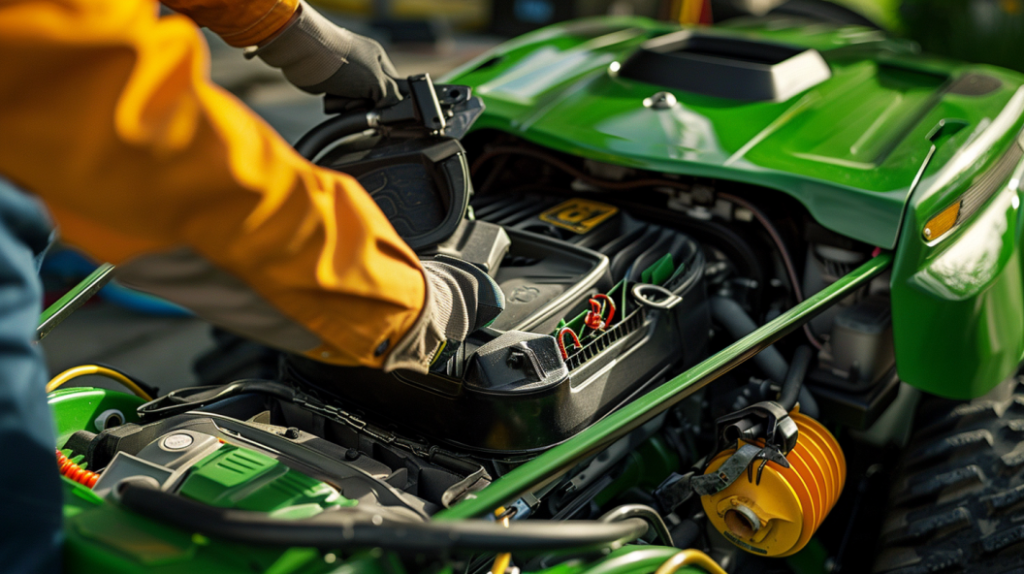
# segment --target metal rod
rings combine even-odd
[[[37,331],[38,340],[42,340],[46,335],[99,291],[112,277],[114,265],[108,263],[104,263],[49,307],[41,314]]]
[[[596,453],[760,352],[868,282],[891,265],[893,258],[891,253],[882,253],[855,270],[735,343],[591,426],[564,443],[550,449],[533,460],[518,467],[469,499],[436,515],[436,520],[460,520],[485,515],[552,481],[590,455]]]

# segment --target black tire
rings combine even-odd
[[[873,572],[880,574],[930,574],[935,573],[998,574],[1024,571],[1024,380],[1018,378],[1003,399],[980,399],[967,403],[955,403],[938,399],[925,399],[918,411],[916,429],[895,475],[888,518],[882,528],[879,553]]]

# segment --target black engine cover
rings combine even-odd
[[[489,209],[483,201],[477,211],[479,219],[503,224],[512,246],[494,275],[507,300],[506,310],[491,329],[475,334],[443,370],[425,375],[407,372],[387,374],[371,369],[334,367],[300,357],[287,357],[283,375],[288,381],[348,410],[361,412],[370,419],[470,451],[492,453],[534,452],[564,441],[662,380],[669,368],[685,369],[706,357],[710,318],[706,303],[703,252],[695,242],[675,230],[640,222],[620,212],[586,234],[545,232],[540,213],[552,203],[519,196],[503,196],[500,203],[508,209]],[[603,333],[588,338],[584,347],[563,360],[552,335],[562,319],[569,320],[583,312],[591,295],[608,292],[622,280],[616,299],[626,303],[618,319]],[[669,306],[644,303],[632,295],[632,286],[644,283],[641,271],[669,252],[680,270],[661,286],[674,296]],[[516,212],[515,221],[487,215]]]

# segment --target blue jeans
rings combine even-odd
[[[56,469],[54,427],[45,394],[47,371],[35,336],[42,300],[42,290],[37,271],[37,257],[47,248],[51,235],[51,227],[40,204],[31,196],[16,190],[0,177],[0,455],[6,463],[0,474],[0,569],[5,573],[55,573],[59,571],[62,535],[62,490]]]

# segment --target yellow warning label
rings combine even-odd
[[[618,207],[594,201],[576,198],[566,201],[540,214],[539,218],[543,221],[579,234],[585,234],[613,216],[618,212]]]

